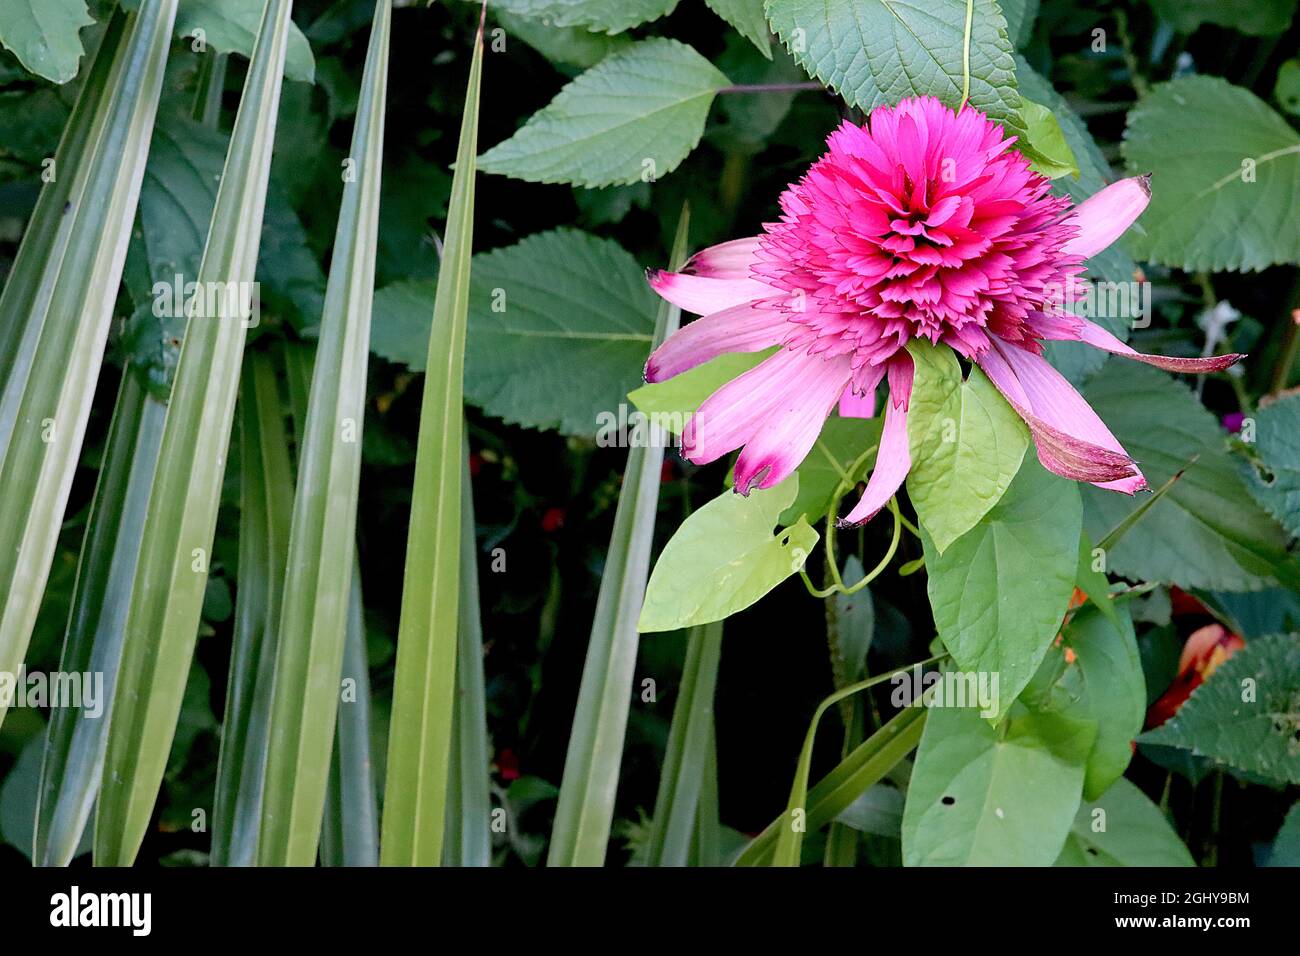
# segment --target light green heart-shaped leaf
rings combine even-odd
[[[666,631],[724,619],[754,603],[783,581],[797,572],[819,539],[818,533],[802,519],[777,533],[773,531],[782,512],[792,504],[798,492],[797,474],[772,488],[755,491],[746,497],[728,490],[689,516],[665,547],[651,575],[637,628],[642,632]]]
[[[1190,867],[1196,864],[1162,812],[1135,784],[1121,778],[1098,799],[1081,806],[1055,866],[1124,867]]]
[[[1020,468],[1028,442],[1028,431],[1022,420],[977,367],[963,383],[957,359],[950,348],[914,341],[907,346],[914,360],[915,375],[908,415],[909,442],[913,465],[907,480],[908,493],[925,529],[940,554],[978,522],[1001,499]]]

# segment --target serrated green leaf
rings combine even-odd
[[[551,103],[532,117],[516,134],[479,157],[480,170],[537,182],[575,184],[591,188],[656,180],[674,170],[699,142],[714,95],[731,81],[690,47],[671,39],[653,38],[611,55],[564,87]]]
[[[1058,856],[1080,805],[1085,759],[1097,730],[1093,723],[1052,714],[1030,714],[1011,719],[1005,728],[996,728],[970,708],[940,707],[931,711],[911,774],[902,828],[904,864],[910,866],[1049,866]]]
[[[1152,173],[1152,200],[1141,221],[1147,234],[1134,240],[1133,249],[1140,258],[1190,271],[1256,271],[1275,264],[1300,262],[1300,231],[1293,227],[1300,215],[1300,134],[1252,92],[1216,77],[1196,75],[1157,85],[1130,113],[1122,152],[1131,171]]]
[[[1300,783],[1300,749],[1296,743],[1300,719],[1300,633],[1253,640],[1217,668],[1166,723],[1140,737],[1138,743],[1176,747],[1207,758],[1218,765],[1271,781],[1278,786]]]
[[[1027,458],[1003,497],[975,526],[940,555],[922,526],[930,600],[939,636],[961,670],[999,674],[998,716],[1005,714],[1022,688],[1029,682],[1059,630],[1074,587],[1082,511],[1075,483],[1048,473],[1034,458]]]
[[[1028,431],[1022,420],[977,367],[964,382],[956,356],[949,348],[915,340],[907,346],[914,363],[914,380],[907,421],[912,467],[907,478],[908,493],[920,520],[940,554],[975,525],[1001,499],[1020,468],[1028,442]]]
[[[1260,408],[1255,415],[1254,445],[1260,465],[1248,469],[1247,485],[1256,501],[1285,527],[1292,536],[1300,536],[1300,395],[1289,395]]]
[[[963,98],[967,0],[860,0],[854,4],[830,0],[767,0],[767,16],[773,29],[808,72],[844,96],[848,102],[867,111],[912,96],[933,95],[955,109]],[[1018,128],[1019,97],[1016,91],[1014,62],[1006,21],[994,0],[974,0],[970,46],[970,103],[996,120]]]
[[[1295,581],[1282,530],[1253,503],[1243,480],[1240,464],[1226,452],[1225,437],[1214,417],[1197,402],[1192,392],[1164,373],[1137,363],[1115,361],[1109,364],[1084,387],[1083,395],[1141,467],[1151,488],[1158,488],[1186,466],[1185,474],[1107,553],[1107,571],[1135,579],[1230,591],[1259,589],[1277,583],[1280,575]],[[1098,542],[1142,501],[1087,485],[1083,488],[1088,532]]]
[[[639,380],[651,345],[658,302],[634,259],[615,242],[568,229],[530,236],[516,245],[475,256],[470,301],[470,334],[466,354],[466,399],[505,421],[540,428],[556,428],[568,435],[594,436],[604,413],[616,415],[629,390]]]
[[[590,30],[614,34],[668,15],[676,7],[679,0],[494,0],[491,7],[537,20],[543,20],[559,27],[581,26]]]
[[[794,502],[798,491],[798,476],[794,475],[772,488],[754,491],[747,498],[728,490],[692,514],[679,527],[661,553],[650,578],[638,627],[641,632],[667,631],[723,619],[755,602],[786,579],[798,572],[820,537],[803,519],[774,535],[779,516]]]
[[[743,36],[747,39],[768,59],[772,59],[770,34],[764,10],[764,0],[706,0],[708,6],[719,16],[730,24]]]
[[[0,43],[14,54],[27,70],[55,83],[64,84],[76,76],[80,59],[84,52],[80,36],[81,29],[93,23],[84,0],[0,0]]]
[[[639,381],[651,345],[658,299],[647,287],[642,269],[616,242],[567,228],[533,235],[513,246],[475,255],[471,279],[469,340],[466,349],[465,400],[508,422],[591,438],[626,401],[629,388]],[[420,372],[424,367],[434,283],[418,280],[394,283],[376,293],[371,348],[376,354]],[[600,296],[587,295],[593,276],[600,276]],[[579,378],[571,373],[576,366],[584,371]]]
[[[1126,867],[1195,867],[1193,859],[1163,813],[1141,790],[1128,780],[1120,778],[1098,799],[1081,805],[1062,850],[1053,866]]]
[[[223,306],[224,318],[190,314],[164,429],[133,590],[95,828],[95,861],[102,866],[131,864],[148,829],[184,695],[198,629],[233,418],[248,319]],[[250,66],[197,282],[200,288],[251,288],[255,272],[291,11],[290,0],[271,0]]]
[[[0,584],[0,672],[17,673],[29,641],[49,573],[91,409],[115,299],[123,268],[125,246],[134,217],[148,145],[166,66],[175,0],[154,0],[128,26],[126,40],[116,51],[106,95],[99,97],[82,161],[69,171],[74,180],[60,211],[59,233],[45,250],[53,259],[29,264],[40,274],[22,278],[22,289],[33,297],[10,300],[20,343],[32,349],[10,371],[5,390],[0,476]],[[8,702],[0,702],[1,721]]]
[[[480,19],[470,67],[445,233],[445,245],[432,314],[403,582],[381,835],[382,865],[440,865],[443,853],[455,689],[462,539],[459,524],[464,447],[463,388],[471,278],[477,140],[483,59],[483,23]]]

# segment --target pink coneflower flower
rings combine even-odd
[[[1054,196],[998,125],[970,106],[957,113],[927,96],[876,109],[865,127],[846,122],[828,138],[829,151],[780,200],[783,216],[757,236],[723,243],[694,255],[680,273],[650,272],[649,283],[663,298],[703,317],[683,327],[649,357],[646,381],[660,382],[727,352],[779,351],[708,397],[683,431],[682,452],[692,462],[705,464],[743,446],[734,469],[737,492],[779,484],[802,462],[837,402],[841,415],[870,416],[878,384],[887,379],[890,393],[876,465],[862,498],[844,523],[866,522],[894,495],[911,467],[906,422],[914,368],[905,346],[913,337],[947,345],[982,369],[1030,427],[1042,465],[1059,475],[1131,494],[1147,485],[1136,464],[1082,397],[1042,356],[1043,340],[1074,340],[1176,372],[1209,372],[1229,367],[1240,355],[1190,359],[1142,355],[1100,327],[1059,307],[1067,294],[1077,294],[1084,261],[1116,241],[1149,202],[1148,176],[1119,180],[1074,209],[1069,199]]]

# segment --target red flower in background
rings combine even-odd
[[[1150,729],[1161,725],[1171,718],[1188,698],[1217,668],[1245,645],[1244,640],[1219,623],[1213,623],[1200,628],[1190,635],[1180,657],[1177,676],[1165,693],[1152,704],[1147,713],[1146,728]]]

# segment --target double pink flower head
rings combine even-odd
[[[663,298],[703,317],[685,326],[651,355],[644,372],[648,382],[660,382],[725,353],[781,349],[707,398],[683,431],[682,453],[700,465],[742,448],[734,470],[737,492],[771,487],[791,474],[811,449],[833,407],[846,416],[872,416],[876,388],[887,379],[890,394],[876,464],[862,498],[843,523],[858,524],[874,516],[897,490],[911,467],[906,421],[914,371],[906,343],[915,338],[946,345],[981,368],[1029,426],[1042,464],[1056,474],[1130,494],[1147,486],[1137,465],[1078,392],[1042,355],[1043,340],[1072,340],[1179,373],[1220,371],[1243,357],[1171,358],[1139,354],[1104,329],[1061,308],[1066,297],[1079,294],[1084,261],[1112,244],[1145,209],[1150,195],[1148,177],[1124,178],[1074,208],[1068,198],[1054,196],[998,125],[970,106],[956,114],[935,98],[923,97],[876,109],[863,127],[846,122],[828,138],[828,152],[781,195],[782,220],[765,225],[763,234],[703,249],[679,273],[651,272],[648,281]]]

